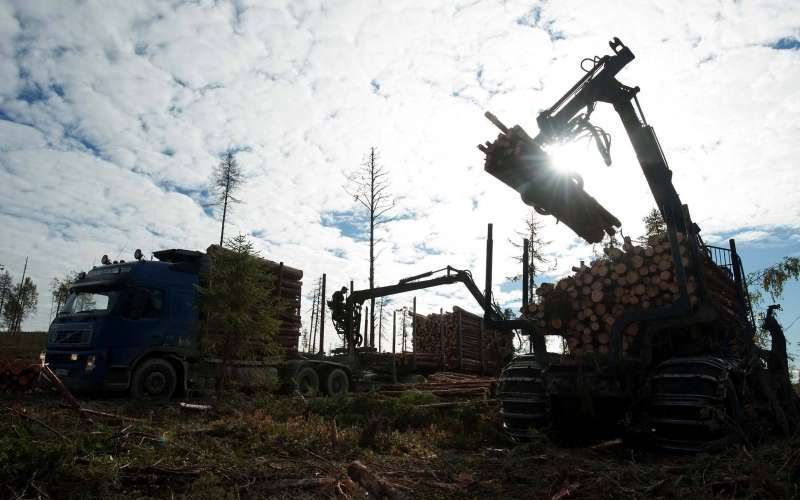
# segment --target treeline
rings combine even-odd
[[[24,320],[36,311],[39,297],[37,287],[29,276],[25,276],[27,269],[27,260],[26,267],[20,280],[16,284],[14,278],[4,265],[0,265],[0,312],[0,326],[10,334],[20,333]]]

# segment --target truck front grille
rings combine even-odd
[[[74,330],[64,329],[62,330],[54,330],[49,333],[48,340],[48,346],[79,347],[91,345],[92,335],[92,330]]]

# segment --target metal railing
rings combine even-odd
[[[730,279],[734,280],[734,258],[729,248],[719,247],[705,244],[703,247],[707,256],[720,268],[728,275]]]

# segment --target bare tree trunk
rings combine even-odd
[[[222,223],[220,239],[220,246],[223,246],[224,233],[226,218],[227,207],[229,194],[230,182],[230,176],[226,180],[226,186],[224,198],[223,209]]]
[[[378,343],[378,347],[379,353],[382,349],[382,328],[383,318],[382,313],[384,304],[384,300],[382,297],[380,305],[380,309],[378,317],[379,324]]]
[[[21,332],[21,323],[25,305],[25,281],[28,262],[28,257],[26,257],[25,263],[19,287],[18,298],[17,297],[18,306],[18,310],[15,318],[14,319],[14,326],[13,331],[8,332],[15,334]]]
[[[374,252],[374,240],[375,218],[376,210],[375,201],[375,151],[373,146],[370,153],[370,174],[371,178],[370,187],[371,192],[370,201],[371,206],[370,213],[370,289],[374,289],[374,265],[375,261]],[[370,299],[370,318],[369,345],[374,348],[375,342],[374,336],[375,318],[375,297]]]

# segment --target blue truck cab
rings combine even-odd
[[[67,300],[49,327],[45,361],[69,388],[80,390],[130,391],[137,397],[167,397],[186,388],[189,363],[199,358],[197,297],[200,279],[209,263],[209,257],[201,252],[185,250],[163,250],[153,254],[158,260],[143,260],[139,251],[135,261],[111,262],[104,256],[102,265],[80,274],[70,288]]]

